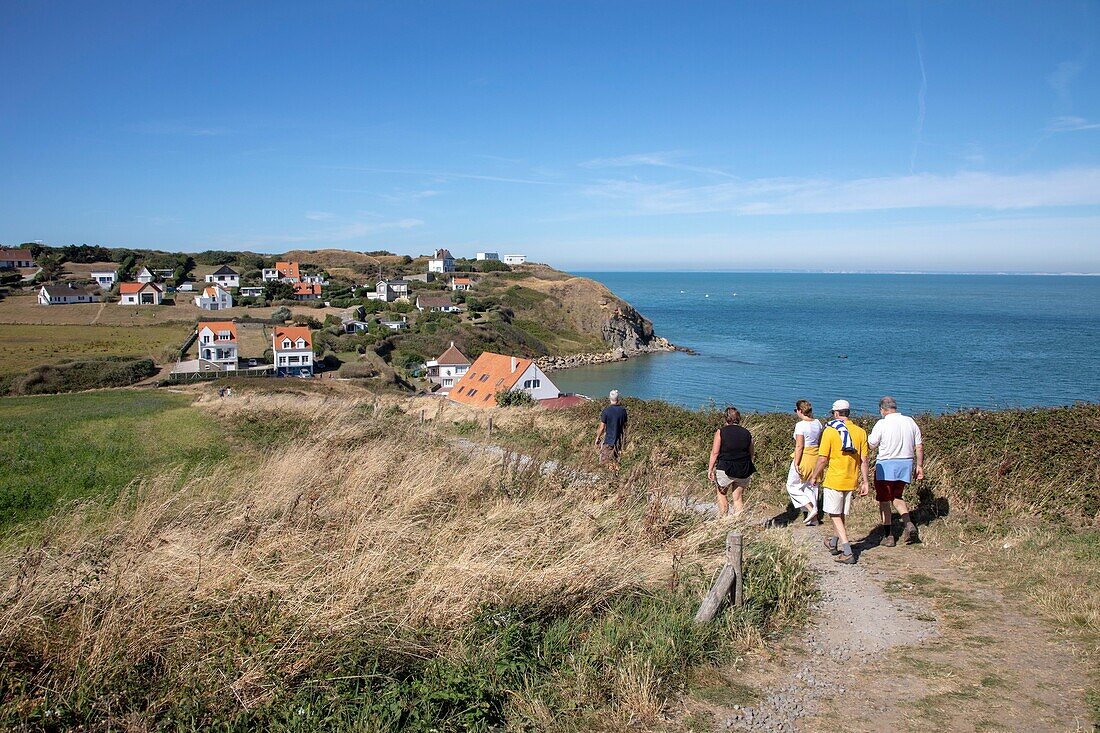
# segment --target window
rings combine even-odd
[[[487,380],[489,376],[488,374],[484,374],[480,377],[479,381],[483,382],[487,381]]]
[[[459,394],[463,393],[464,387],[458,387],[456,391]]]
[[[300,357],[298,356],[292,356],[288,357],[288,362],[292,364],[296,364],[300,362]]]
[[[451,378],[444,378],[442,381],[442,386],[447,387],[453,386],[453,379]]]
[[[530,389],[539,388],[541,385],[541,380],[537,379],[531,380],[525,380],[524,385],[524,389]]]
[[[289,349],[292,345],[290,340],[288,339],[284,339],[282,343],[282,348],[285,349]]]
[[[468,396],[472,396],[476,395],[477,391],[477,389],[471,389],[467,391]]]
[[[492,396],[491,394],[486,394],[484,398],[484,401],[489,401]]]

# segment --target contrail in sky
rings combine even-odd
[[[914,5],[913,19],[914,23],[914,34],[921,77],[921,84],[918,96],[918,114],[915,132],[916,136],[912,150],[909,169],[911,174],[915,172],[915,165],[919,147],[923,141],[923,128],[925,116],[926,104],[927,80],[924,61],[923,36],[921,30],[919,10],[919,5]]]

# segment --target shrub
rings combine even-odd
[[[297,314],[292,316],[292,322],[297,325],[306,326],[312,329],[319,329],[323,326],[322,322],[312,316],[304,314]]]
[[[496,393],[496,404],[501,407],[533,406],[536,402],[528,392],[516,390],[518,391],[501,391]]]
[[[285,322],[291,318],[291,311],[285,306],[280,306],[273,311],[271,315],[272,320],[281,322]]]
[[[7,394],[18,395],[48,394],[81,391],[100,388],[128,386],[157,374],[157,369],[152,359],[108,358],[64,362],[53,365],[41,365],[11,379],[7,386]]]

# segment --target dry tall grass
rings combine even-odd
[[[268,704],[292,682],[312,675],[347,646],[368,643],[411,658],[447,655],[457,637],[486,607],[535,608],[543,613],[584,612],[625,594],[647,594],[675,585],[678,568],[694,565],[709,569],[721,562],[720,530],[655,507],[646,499],[662,476],[634,476],[629,483],[577,482],[569,472],[542,472],[540,464],[455,449],[451,441],[365,401],[323,395],[250,393],[205,404],[212,417],[247,426],[305,425],[287,445],[276,440],[250,468],[239,458],[180,485],[173,473],[146,479],[105,513],[77,512],[56,516],[42,545],[0,558],[0,645],[6,658],[61,697],[118,688],[141,669],[158,678],[161,700],[143,701],[145,715],[173,706],[173,689],[228,695],[245,711]],[[663,705],[662,684],[645,660],[626,660],[613,684],[625,716],[654,717]],[[516,699],[536,717],[542,702]]]

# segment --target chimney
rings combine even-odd
[[[511,373],[515,372],[517,368],[517,358],[513,356],[512,358],[511,356]]]

